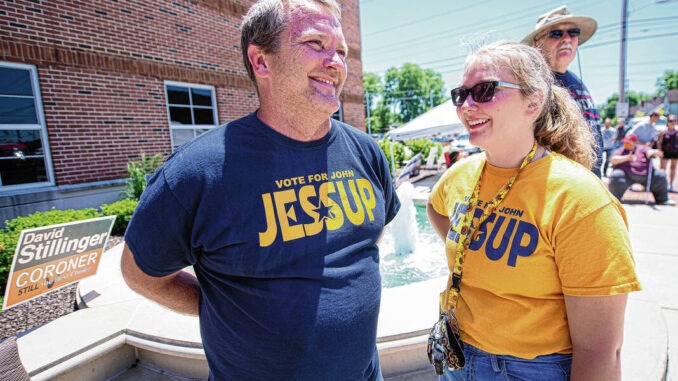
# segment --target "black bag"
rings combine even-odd
[[[437,375],[445,374],[446,368],[455,369],[461,369],[465,364],[465,359],[459,336],[457,321],[455,317],[450,313],[442,313],[439,319],[432,328],[429,335],[427,351],[429,362],[434,365],[435,371]]]

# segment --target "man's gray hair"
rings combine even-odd
[[[263,48],[264,52],[270,53],[274,53],[278,50],[280,43],[280,36],[287,27],[289,20],[289,11],[297,4],[307,2],[313,2],[325,7],[339,20],[341,19],[341,8],[336,0],[259,0],[252,6],[242,20],[241,27],[241,47],[244,64],[250,78],[256,85],[256,81],[252,67],[247,54],[249,45],[255,45]]]

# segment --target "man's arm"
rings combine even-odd
[[[564,296],[569,327],[573,348],[573,356],[571,380],[621,380],[621,364],[620,353],[623,340],[624,316],[627,298],[626,294],[594,297],[574,296]]]
[[[614,155],[610,157],[610,163],[613,167],[623,163],[626,162],[631,162],[636,160],[635,156],[634,156],[633,152],[629,152],[631,153],[624,155],[620,154]]]
[[[141,295],[177,312],[192,315],[198,315],[199,285],[196,276],[183,270],[164,277],[154,277],[146,274],[138,267],[132,253],[126,243],[122,252],[121,269],[124,280],[130,288]]]

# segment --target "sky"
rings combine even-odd
[[[598,30],[579,50],[582,78],[597,105],[603,104],[613,93],[619,93],[620,77],[620,43],[623,0],[571,0],[567,3],[560,0],[465,0],[360,0],[361,48],[363,71],[378,74],[381,78],[387,69],[393,67],[399,68],[405,63],[413,63],[441,74],[447,91],[457,86],[463,73],[463,65],[468,49],[464,46],[470,42],[506,40],[519,41],[534,30],[538,16],[564,4],[573,15],[593,17],[598,23]],[[627,86],[627,90],[652,94],[656,91],[655,81],[667,70],[678,71],[678,0],[628,0]],[[577,57],[568,68],[580,76]]]

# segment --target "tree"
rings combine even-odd
[[[664,96],[667,90],[678,89],[678,71],[665,71],[662,77],[657,79],[656,86],[658,90],[656,94],[660,96]]]
[[[392,110],[400,115],[402,122],[407,122],[423,113],[443,101],[443,91],[444,85],[441,74],[429,69],[425,70],[415,64],[405,63],[400,69],[394,68],[388,69],[385,75],[384,82],[383,95],[386,105],[391,107]]]
[[[400,122],[400,118],[398,114],[392,112],[384,100],[383,91],[384,86],[380,77],[372,73],[365,73],[363,76],[363,85],[365,92],[365,98],[366,116],[369,115],[369,119],[365,122],[369,125],[369,130],[374,133],[387,133],[392,124]]]
[[[609,118],[614,118],[616,115],[616,106],[619,101],[619,95],[615,93],[609,97],[605,103],[600,107],[601,119]],[[628,97],[629,107],[635,106],[643,102],[651,100],[652,96],[647,94],[630,91],[627,95]]]

